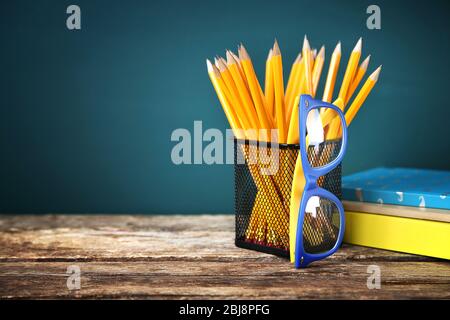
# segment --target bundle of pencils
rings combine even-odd
[[[226,59],[218,56],[214,60],[214,64],[210,60],[206,61],[209,75],[229,123],[237,139],[271,141],[272,137],[264,129],[278,129],[277,141],[281,143],[298,144],[300,140],[299,134],[298,111],[299,98],[302,93],[316,97],[325,61],[325,46],[321,47],[319,51],[311,48],[308,40],[305,35],[302,49],[294,61],[290,71],[286,86],[284,82],[282,56],[277,40],[270,50],[266,61],[264,89],[261,87],[248,52],[241,43],[238,47],[238,55],[229,50],[226,51]],[[247,233],[247,240],[282,248],[291,248],[294,240],[300,200],[304,186],[303,170],[300,159],[297,159],[295,167],[290,199],[288,201],[282,197],[281,187],[284,183],[277,175],[271,176],[262,175],[257,165],[249,166],[250,172],[258,190]],[[370,56],[360,63],[362,44],[363,40],[359,39],[351,54],[347,64],[338,95],[333,95],[341,58],[341,43],[337,44],[331,57],[322,97],[324,102],[332,102],[344,111],[347,124],[349,126],[377,81],[381,69],[380,65],[366,80],[352,100],[354,94],[360,85],[368,68]],[[337,139],[341,136],[341,124],[335,113],[327,111],[320,113],[326,141]],[[257,201],[263,201],[263,195],[270,197],[269,208],[279,211],[275,214],[287,215],[290,227],[281,226],[270,219],[267,212],[263,212]],[[242,146],[242,151],[248,161],[249,153],[248,146]],[[286,169],[281,166],[280,170]]]

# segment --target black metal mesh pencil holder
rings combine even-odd
[[[236,246],[289,258],[289,210],[292,184],[295,166],[299,152],[299,145],[285,144],[263,144],[253,141],[234,139],[235,209],[235,242]],[[315,166],[320,166],[326,161],[335,157],[340,149],[341,140],[326,141],[319,145],[321,157],[316,157],[317,151],[312,146],[308,150],[308,157]],[[332,171],[318,179],[318,185],[334,194],[341,200],[341,181],[342,175],[341,164]],[[278,163],[274,163],[274,158],[278,156]]]

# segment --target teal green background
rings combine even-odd
[[[306,33],[314,47],[326,46],[327,62],[337,41],[342,41],[344,64],[358,38],[363,36],[363,55],[372,54],[369,73],[383,63],[380,80],[350,128],[349,146],[344,163],[344,173],[350,173],[380,165],[450,169],[449,120],[449,1],[377,1],[382,13],[382,30],[368,30],[366,9],[371,1],[103,1],[18,0],[2,2],[0,15],[1,31],[1,115],[0,213],[231,213],[233,209],[233,167],[229,165],[173,165],[170,156],[174,143],[169,140],[175,128],[193,129],[193,120],[203,120],[203,128],[227,128],[227,123],[206,72],[205,59],[224,52],[226,48],[234,49],[241,41],[245,44],[262,79],[266,55],[275,37],[280,42],[286,71],[300,49],[303,37]],[[82,14],[82,31],[69,31],[66,27],[66,9],[69,4],[79,4]]]

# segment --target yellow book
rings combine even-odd
[[[352,244],[408,253],[446,259],[450,260],[450,222],[438,221],[410,218],[403,216],[397,216],[355,211],[349,211],[346,209],[345,214],[346,222],[344,242]]]

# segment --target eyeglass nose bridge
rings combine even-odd
[[[311,173],[305,177],[305,190],[312,190],[316,188],[317,188],[318,184],[318,179],[321,177],[318,175],[316,176],[315,174]]]

